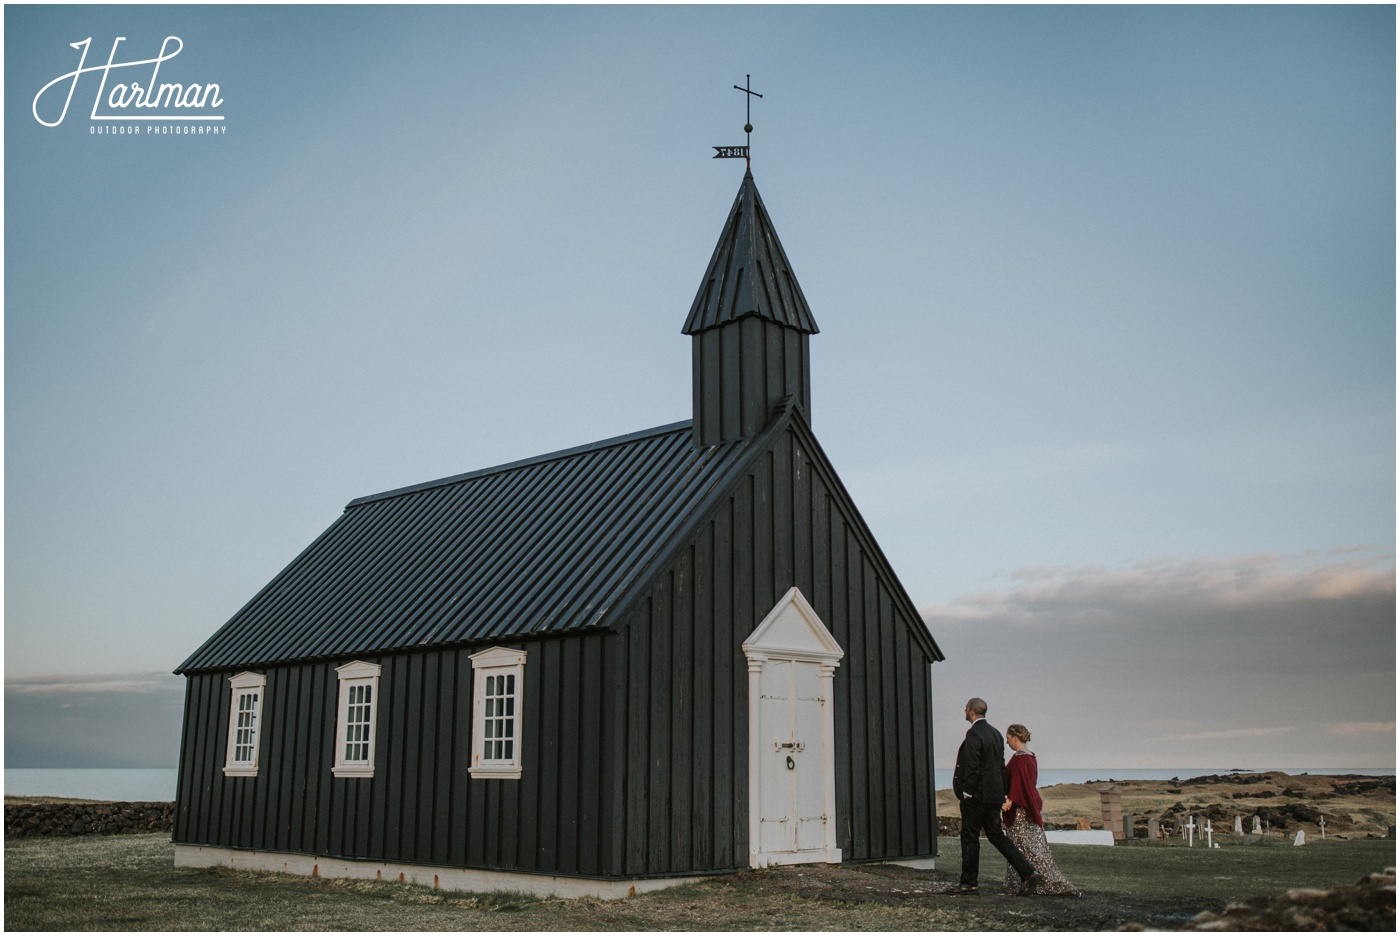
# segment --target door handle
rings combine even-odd
[[[788,755],[786,759],[786,765],[789,770],[795,770],[795,763],[791,755]]]

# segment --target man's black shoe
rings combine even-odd
[[[974,885],[960,884],[946,892],[951,895],[976,895],[979,889]]]
[[[1030,896],[1036,894],[1039,886],[1043,881],[1043,877],[1039,872],[1035,872],[1023,880],[1017,892],[1019,896]]]

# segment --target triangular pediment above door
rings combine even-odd
[[[844,651],[796,586],[788,591],[744,642],[742,646],[747,659],[759,659],[769,657],[834,663],[844,657]]]

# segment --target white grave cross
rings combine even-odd
[[[1320,816],[1318,823],[1320,827],[1320,837],[1325,840],[1325,831],[1326,827],[1325,816]]]
[[[1197,827],[1193,817],[1188,814],[1188,819],[1185,825],[1185,828],[1188,834],[1188,847],[1194,847],[1194,833]]]
[[[1211,821],[1207,818],[1204,823],[1203,834],[1205,838],[1207,848],[1213,847],[1212,828]]]

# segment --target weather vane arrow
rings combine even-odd
[[[734,85],[734,89],[744,92],[746,96],[746,122],[744,128],[746,135],[746,144],[742,146],[714,146],[715,154],[712,158],[744,158],[746,162],[746,169],[750,164],[750,136],[752,129],[750,105],[753,97],[763,98],[763,95],[750,89],[750,75],[746,75],[746,85],[742,87]]]

